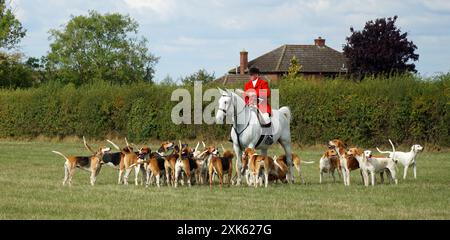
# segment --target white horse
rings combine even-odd
[[[241,175],[244,174],[241,161],[244,148],[255,148],[261,150],[262,155],[267,156],[267,150],[272,145],[267,145],[263,142],[256,146],[260,137],[262,132],[262,128],[259,122],[256,108],[247,106],[246,105],[242,97],[231,91],[218,88],[222,96],[219,100],[219,109],[216,115],[216,123],[222,124],[226,118],[230,119],[233,125],[231,132],[231,138],[233,142],[233,148],[236,154],[237,162],[236,160],[237,185],[240,185],[241,181]],[[294,180],[292,172],[293,172],[290,127],[291,113],[289,107],[283,107],[278,110],[273,110],[271,119],[272,125],[273,142],[279,142],[284,149],[287,158],[287,162],[289,167],[289,171],[286,177],[289,183]]]

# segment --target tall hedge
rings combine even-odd
[[[367,146],[385,144],[388,137],[398,143],[409,144],[414,142],[450,146],[450,73],[431,80],[424,80],[414,76],[396,76],[388,78],[365,79],[359,83],[341,79],[313,81],[299,78],[284,80],[270,87],[280,89],[280,106],[290,106],[292,113],[291,129],[293,141],[300,144],[311,144],[324,143],[330,139],[339,137],[353,144],[361,144]],[[21,90],[0,90],[0,137],[35,137],[41,135],[52,137],[60,136],[83,135],[93,138],[102,139],[108,135],[127,136],[134,141],[138,142],[150,139],[192,139],[198,137],[202,139],[226,140],[231,126],[207,125],[174,125],[171,120],[171,110],[178,103],[169,101],[172,93],[178,86],[154,85],[142,83],[131,85],[111,85],[103,81],[79,87],[50,83],[37,88]],[[193,88],[188,87],[191,94]]]
[[[423,80],[413,76],[394,76],[387,79],[381,78],[369,78],[359,82],[336,80],[329,80],[324,83],[298,79],[288,79],[280,84],[281,105],[290,106],[294,117],[291,127],[292,137],[297,141],[310,144],[323,143],[332,138],[341,138],[353,144],[362,144],[369,146],[384,144],[389,138],[398,143],[410,144],[414,142],[435,144],[443,146],[450,146],[450,103],[449,99],[450,83],[450,75],[444,75],[432,80]]]

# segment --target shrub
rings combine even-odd
[[[359,83],[342,79],[312,81],[300,78],[284,79],[271,87],[280,89],[280,106],[289,106],[292,112],[291,132],[293,141],[300,144],[323,144],[333,138],[340,138],[352,144],[371,146],[386,144],[388,137],[397,143],[411,144],[416,143],[450,146],[450,116],[450,74],[438,76],[434,79],[421,79],[412,75],[400,75],[387,78],[373,78]],[[111,134],[118,136],[128,136],[131,141],[142,142],[151,139],[168,140],[199,138],[203,140],[227,140],[230,130],[230,125],[174,125],[171,120],[171,110],[178,102],[170,102],[171,92],[178,87],[174,85],[155,85],[144,83],[128,85],[114,85],[99,81],[78,87],[72,84],[66,85],[49,82],[37,88],[10,90],[0,90],[0,137],[36,137],[40,135],[58,137],[74,135],[102,139]],[[212,88],[217,85],[213,83],[203,87]],[[192,94],[193,90],[191,86],[185,86]]]

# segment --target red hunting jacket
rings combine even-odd
[[[268,101],[268,99],[270,96],[270,91],[269,84],[264,80],[260,78],[259,77],[256,84],[253,88],[253,84],[251,80],[250,80],[245,84],[244,89],[245,92],[249,91],[255,91],[256,94],[258,98],[262,98],[262,100],[258,100],[258,104],[257,105],[259,110],[264,113],[268,113],[272,116],[272,112],[271,107]],[[244,92],[244,97],[246,105],[248,105],[250,100],[250,99]]]

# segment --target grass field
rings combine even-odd
[[[15,142],[3,140],[0,145],[0,219],[450,219],[450,152],[421,153],[418,160],[418,179],[414,180],[410,174],[406,180],[400,179],[398,186],[385,184],[367,188],[361,185],[361,179],[358,171],[352,172],[352,186],[344,187],[340,179],[334,185],[328,177],[325,184],[318,185],[318,160],[322,152],[317,149],[305,150],[295,149],[306,160],[316,160],[315,165],[304,165],[303,169],[308,185],[297,184],[291,185],[270,185],[268,189],[243,186],[210,190],[207,186],[180,187],[176,189],[164,186],[159,189],[152,187],[116,185],[118,171],[107,166],[103,167],[94,187],[89,186],[89,173],[77,169],[72,187],[62,187],[64,160],[50,151],[57,150],[67,154],[88,154],[80,142]],[[270,154],[278,154],[282,152],[276,146]],[[404,147],[398,150],[408,150]]]

